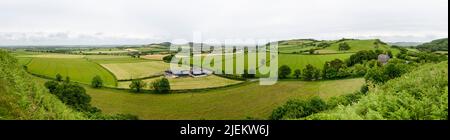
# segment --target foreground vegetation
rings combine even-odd
[[[18,119],[22,120],[37,119],[53,120],[54,119],[68,120],[79,119],[88,119],[83,113],[77,112],[66,106],[57,98],[49,93],[42,85],[35,82],[32,77],[28,75],[18,63],[18,61],[4,51],[0,50],[0,116],[0,120],[9,119]]]
[[[376,87],[370,90],[366,96],[362,97],[359,101],[352,105],[340,106],[335,109],[322,113],[315,114],[304,119],[312,119],[316,120],[331,119],[360,120],[358,119],[379,120],[448,120],[448,60],[439,64],[430,64],[422,67],[415,71],[405,75],[400,78],[389,81],[382,86]]]

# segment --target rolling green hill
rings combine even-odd
[[[417,46],[417,49],[424,51],[433,51],[431,52],[438,51],[448,51],[448,38],[444,38],[442,39],[434,40],[428,43],[425,43],[421,45]]]
[[[64,105],[59,99],[52,95],[41,85],[39,85],[25,72],[16,59],[5,51],[0,50],[0,120],[34,120],[38,119],[47,120],[61,119],[63,120],[86,119],[83,114],[72,110]]]
[[[369,39],[365,40],[353,39],[329,40],[322,40],[322,41],[307,39],[300,39],[296,40],[279,41],[279,53],[300,53],[309,54],[309,50],[313,49],[315,54],[325,54],[348,53],[352,53],[363,50],[391,50],[394,54],[398,52],[398,50],[392,48],[387,44],[377,39]],[[350,47],[350,49],[345,51],[340,51],[338,45],[342,43],[347,43]]]

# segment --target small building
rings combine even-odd
[[[380,54],[378,57],[378,61],[382,64],[384,65],[385,64],[390,60],[390,56],[385,54]]]
[[[190,77],[188,76],[195,77],[202,77],[207,76],[213,73],[211,71],[204,69],[197,68],[193,68],[190,70],[167,70],[165,71],[165,75],[168,77],[176,78],[181,77]]]

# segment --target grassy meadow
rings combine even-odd
[[[125,80],[142,78],[155,76],[164,74],[165,70],[169,69],[169,64],[165,63],[161,61],[148,61],[150,62],[129,63],[117,63],[101,64],[103,67],[110,71],[116,76],[118,80]]]
[[[274,108],[284,103],[289,99],[296,98],[306,98],[317,95],[326,99],[330,97],[351,93],[359,89],[364,82],[364,79],[347,79],[345,80],[310,82],[296,81],[279,81],[276,85],[270,86],[260,86],[257,82],[236,86],[218,90],[190,93],[183,93],[163,95],[161,94],[137,94],[122,90],[106,89],[95,89],[86,87],[88,93],[92,98],[93,105],[100,108],[107,113],[129,113],[137,115],[142,119],[170,120],[201,119],[215,120],[230,119],[245,119],[249,117],[260,119],[267,119]]]
[[[336,59],[344,60],[348,58],[353,54],[351,53],[345,53],[343,54],[337,54],[317,55],[307,55],[289,54],[285,54],[279,55],[279,61],[278,65],[280,66],[284,65],[288,65],[292,70],[305,68],[307,64],[311,64],[317,68],[322,69],[326,61],[330,61]]]
[[[28,63],[27,68],[29,72],[38,75],[47,76],[45,77],[53,78],[59,73],[64,77],[69,76],[71,80],[85,84],[90,84],[93,77],[99,75],[103,79],[105,86],[115,87],[116,83],[115,77],[109,72],[103,68],[99,65],[80,58],[57,58],[59,59],[45,57],[41,58],[37,57],[30,60],[32,61]]]

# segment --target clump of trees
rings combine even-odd
[[[78,111],[85,112],[94,113],[99,112],[99,109],[95,108],[90,105],[91,98],[90,96],[86,94],[86,90],[81,86],[77,84],[73,83],[63,82],[51,81],[45,82],[45,86],[50,92],[52,94],[59,98],[62,102],[74,109]]]
[[[277,108],[273,111],[270,117],[271,120],[279,120],[285,118],[300,118],[305,117],[310,115],[327,109],[328,108],[326,102],[322,99],[321,98],[316,96],[311,99],[302,99],[304,100],[298,99],[290,100],[285,104],[284,105]]]
[[[345,42],[344,43],[340,43],[339,46],[339,51],[346,51],[351,49],[349,44]]]
[[[346,66],[344,62],[343,61],[339,59],[335,59],[335,60],[327,62],[325,62],[322,72],[323,78],[326,79],[335,79],[345,77],[348,75],[343,73],[347,72],[345,70]]]
[[[144,81],[140,80],[132,80],[131,84],[129,86],[130,89],[134,92],[138,93],[142,91],[146,86],[146,83]]]
[[[58,74],[56,74],[56,81],[60,82],[64,80],[63,79],[62,74],[61,76],[58,72]]]
[[[169,81],[167,78],[161,78],[156,80],[151,83],[152,86],[155,91],[155,92],[160,93],[169,93],[170,89],[171,89]]]
[[[350,56],[350,57],[346,62],[349,67],[354,65],[356,64],[360,64],[365,62],[366,61],[378,59],[378,54],[371,50],[361,50],[363,51],[358,51],[358,52]]]
[[[91,82],[91,86],[94,88],[99,88],[103,87],[103,81],[100,76],[99,77],[98,75],[94,77]]]
[[[316,46],[322,48],[326,48],[332,46],[328,43],[324,42],[320,43]]]
[[[295,119],[302,118],[327,110],[333,109],[340,105],[347,106],[356,103],[367,93],[368,89],[368,85],[364,85],[361,87],[361,91],[358,91],[352,94],[349,94],[333,97],[326,101],[319,97],[315,96],[311,98],[305,99],[291,99],[281,106],[280,106],[273,110],[271,116],[268,118],[272,120],[291,119]]]
[[[407,73],[411,67],[409,65],[402,63],[389,63],[382,67],[374,67],[368,70],[368,71],[364,78],[368,81],[372,82],[376,84],[380,84],[384,83],[389,80],[392,79],[399,77],[405,73]]]
[[[291,74],[291,68],[289,66],[285,65],[284,65],[280,67],[278,71],[278,74],[279,78],[284,79]]]
[[[314,67],[313,65],[309,64],[303,69],[302,76],[302,78],[305,80],[310,81],[315,80],[319,80],[320,76],[320,70]]]

